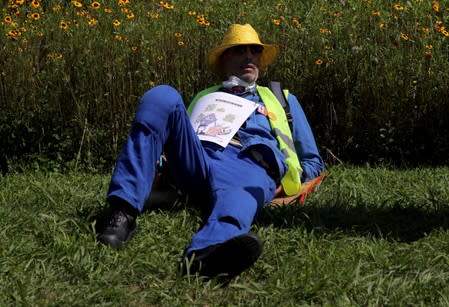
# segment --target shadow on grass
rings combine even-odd
[[[387,207],[380,207],[368,206],[361,204],[351,207],[335,204],[322,204],[318,206],[309,203],[304,206],[288,205],[277,207],[265,207],[259,213],[255,221],[256,225],[263,226],[272,225],[279,228],[290,228],[305,227],[308,231],[312,231],[316,234],[325,234],[337,231],[353,235],[375,237],[404,242],[412,242],[422,238],[432,231],[438,229],[445,230],[449,229],[449,209],[443,204],[439,204],[439,209],[434,209],[418,205],[405,207],[398,204]],[[144,211],[178,211],[188,208],[193,210],[205,220],[208,213],[200,209],[197,201],[191,202],[197,205],[186,204],[186,200],[173,193],[167,193],[166,191],[152,196],[151,200],[146,206]],[[90,221],[96,220],[97,231],[104,226],[105,210],[98,209],[94,212],[84,213]]]
[[[415,207],[403,207],[396,205],[386,208],[372,207],[361,205],[343,208],[332,204],[327,205],[323,204],[318,207],[314,207],[308,205],[300,207],[293,205],[281,207],[270,207],[262,209],[256,221],[256,225],[273,225],[280,228],[296,227],[303,226],[309,231],[313,231],[316,233],[329,233],[337,230],[354,235],[376,237],[404,242],[412,242],[420,239],[433,230],[438,229],[444,230],[449,229],[449,208],[429,210],[429,208]]]
[[[200,208],[191,204],[187,204],[186,198],[173,190],[161,190],[152,192],[149,199],[140,215],[141,215],[147,212],[156,211],[172,211],[174,212],[189,208],[200,214],[203,219],[207,219],[207,212],[200,211]],[[79,210],[78,215],[87,220],[91,223],[95,221],[95,230],[97,234],[103,230],[108,224],[111,210],[107,202],[105,202],[104,206],[93,208],[87,208],[83,211]],[[205,200],[201,200],[202,203]]]
[[[445,230],[449,229],[449,209],[443,204],[439,204],[439,210],[417,205],[404,207],[398,204],[387,207],[380,207],[368,206],[361,204],[353,207],[331,204],[322,204],[318,207],[311,203],[304,206],[289,205],[280,207],[265,207],[258,214],[255,223],[260,226],[272,225],[279,228],[291,228],[304,227],[309,231],[313,231],[317,234],[321,233],[325,234],[336,231],[340,231],[353,235],[375,237],[404,242],[412,242],[418,240],[434,230],[440,229]],[[171,200],[165,199],[165,201],[154,202],[148,210],[180,210],[191,207],[201,214],[201,210],[197,207],[180,202],[175,206]],[[207,219],[207,212],[202,212],[203,219]]]

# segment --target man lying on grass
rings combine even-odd
[[[298,193],[302,182],[315,178],[323,171],[324,165],[317,148],[314,137],[305,115],[296,97],[289,93],[287,98],[293,122],[292,129],[290,129],[286,114],[275,95],[267,88],[256,84],[260,70],[272,64],[279,50],[276,46],[262,43],[251,25],[233,24],[228,30],[219,46],[210,51],[207,58],[208,67],[226,80],[220,84],[203,90],[195,97],[187,111],[180,95],[175,89],[166,85],[157,86],[144,94],[136,113],[129,136],[118,158],[111,180],[107,199],[111,209],[104,228],[98,232],[97,240],[103,244],[117,248],[125,246],[136,233],[136,218],[142,211],[151,191],[159,159],[163,151],[168,163],[168,167],[177,188],[188,195],[206,195],[206,201],[199,205],[210,214],[204,224],[192,238],[184,253],[184,272],[210,277],[223,274],[231,278],[250,267],[262,253],[263,243],[259,237],[248,232],[259,208],[272,200],[280,188],[287,196]]]

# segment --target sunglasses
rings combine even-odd
[[[263,52],[264,48],[263,46],[254,44],[249,44],[251,45],[239,45],[232,47],[227,50],[233,54],[238,55],[242,55],[246,53],[248,49],[248,47],[252,55],[260,54]]]

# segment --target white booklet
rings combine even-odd
[[[257,107],[257,103],[251,101],[228,93],[220,92],[214,92],[201,97],[196,103],[190,115],[190,121],[194,129],[200,140],[208,141],[216,143],[223,147],[227,146],[234,135],[245,121],[254,111]]]

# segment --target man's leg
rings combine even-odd
[[[98,240],[104,244],[119,248],[126,244],[136,232],[136,225],[135,220],[138,213],[142,212],[145,203],[149,196],[156,171],[156,164],[166,142],[172,148],[176,147],[178,151],[170,150],[169,163],[176,165],[183,165],[182,176],[192,180],[183,180],[187,182],[205,182],[205,176],[207,172],[207,165],[204,151],[199,140],[195,134],[189,120],[182,98],[176,90],[168,86],[158,86],[147,92],[142,98],[132,125],[130,134],[118,158],[111,180],[107,197],[111,209],[108,224],[98,236]]]
[[[190,245],[186,251],[186,255],[189,259],[193,254],[194,258],[192,271],[199,271],[202,275],[214,276],[224,272],[232,277],[238,274],[253,264],[262,253],[262,241],[256,236],[248,233],[257,211],[261,206],[273,197],[276,186],[274,179],[267,174],[266,170],[251,159],[239,153],[239,149],[230,146],[223,152],[218,151],[211,154],[211,173],[213,205],[212,211],[206,223],[193,237]]]

